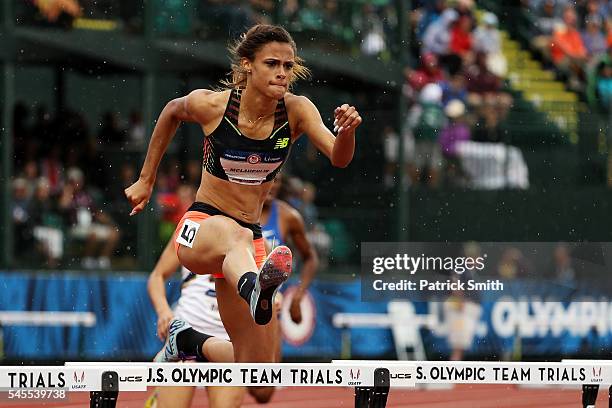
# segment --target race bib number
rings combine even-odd
[[[189,219],[185,219],[184,223],[176,239],[176,242],[181,245],[191,248],[193,247],[193,243],[196,235],[200,227],[200,224]]]

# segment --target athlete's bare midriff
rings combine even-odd
[[[272,185],[272,181],[250,186],[239,184],[216,177],[203,169],[202,173],[201,182],[196,195],[196,201],[203,202],[211,205],[232,217],[248,223],[258,223],[260,218],[264,202]],[[225,110],[230,94],[229,90],[220,92],[212,92],[207,96],[213,100],[206,106],[209,110],[206,123],[200,123],[204,135],[211,134],[219,125],[223,119]],[[271,117],[254,126],[250,126],[240,120],[239,125],[240,129],[244,134],[253,139],[262,139],[268,136],[274,123],[275,118]]]
[[[273,183],[269,182],[254,186],[245,186],[218,178],[203,170],[202,174],[201,183],[196,195],[196,201],[207,203],[222,211],[232,217],[248,223],[258,223],[261,215],[263,204]]]

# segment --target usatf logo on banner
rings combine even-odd
[[[85,382],[85,372],[84,370],[82,371],[74,371],[73,374],[73,379],[74,381],[72,385],[71,383],[70,389],[73,390],[84,390],[87,386]]]
[[[350,368],[349,370],[349,374],[350,380],[347,385],[353,386],[357,386],[362,384],[362,382],[360,378],[361,376],[361,371],[360,369],[356,369]]]
[[[592,383],[602,383],[603,381],[602,370],[602,366],[593,366],[591,372],[591,377],[589,382]]]

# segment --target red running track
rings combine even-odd
[[[459,385],[447,390],[419,390],[392,389],[386,407],[435,408],[554,408],[575,408],[581,406],[581,391],[556,388],[536,389],[529,389],[503,385]],[[258,405],[250,396],[246,397],[243,407],[252,408],[258,407],[281,408],[330,408],[354,406],[353,389],[345,388],[311,387],[295,387],[279,390],[275,395],[268,405]],[[50,403],[16,403],[0,402],[2,408],[25,408],[34,407],[73,408],[89,406],[89,393],[74,392],[69,394],[69,401]],[[148,392],[125,392],[120,394],[117,408],[143,408]],[[205,390],[197,390],[193,407],[208,407]],[[597,401],[599,407],[608,407],[607,387],[602,386]]]

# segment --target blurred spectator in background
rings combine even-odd
[[[390,126],[385,126],[383,130],[383,143],[385,162],[384,188],[393,189],[397,182],[396,175],[398,171],[403,171],[406,178],[411,173],[410,160],[411,152],[414,152],[414,140],[407,131],[404,135],[403,146],[404,160],[406,167],[403,169],[399,169],[399,155],[400,149],[399,145],[400,141],[397,132]],[[408,186],[408,180],[404,179],[405,187]]]
[[[466,112],[465,106],[462,101],[456,99],[450,101],[445,108],[444,111],[449,120],[448,124],[444,128],[441,133],[439,140],[442,150],[443,155],[450,158],[456,156],[456,145],[458,142],[470,140],[470,130],[463,120],[462,120]]]
[[[307,229],[315,225],[318,221],[318,212],[315,204],[316,194],[316,187],[313,183],[309,182],[305,182],[303,185],[302,200],[302,205],[299,209],[301,214],[304,219],[305,224]]]
[[[101,121],[101,127],[98,136],[98,140],[103,146],[116,145],[123,145],[126,140],[126,131],[120,127],[119,118],[118,114],[115,112],[108,111],[103,114]]]
[[[446,176],[450,184],[456,185],[461,183],[463,176],[459,160],[457,156],[457,143],[463,141],[467,141],[471,139],[470,129],[466,124],[463,119],[466,112],[465,104],[461,101],[456,99],[450,101],[443,110],[448,118],[448,123],[440,133],[439,142],[445,162],[445,170]]]
[[[375,11],[373,5],[366,3],[363,7],[363,18],[365,22],[365,28],[361,46],[362,53],[367,56],[380,56],[386,49],[386,44],[383,23],[378,15]]]
[[[63,186],[64,180],[64,167],[61,158],[61,149],[60,145],[53,145],[50,149],[46,156],[41,159],[41,175],[45,177],[49,183],[52,194],[59,194]]]
[[[595,16],[603,23],[609,16],[610,9],[608,0],[587,0],[585,5],[584,0],[576,4],[580,12],[579,15],[581,21],[585,21],[589,19],[589,16]]]
[[[553,37],[551,48],[551,57],[556,67],[569,78],[569,85],[572,90],[581,90],[581,85],[580,79],[584,76],[582,68],[587,58],[587,52],[579,32],[577,30],[577,17],[575,9],[571,6],[567,6],[563,13],[563,19],[564,25],[555,30]]]
[[[492,73],[487,66],[487,55],[481,52],[476,54],[475,63],[467,67],[465,72],[466,86],[468,93],[468,101],[471,106],[480,106],[482,103],[484,98],[498,94],[501,89],[502,83],[501,79]]]
[[[575,284],[576,278],[576,273],[572,263],[569,247],[565,244],[558,244],[554,250],[552,259],[553,263],[551,269],[547,275],[547,279],[552,279],[554,283],[571,286]]]
[[[498,26],[498,19],[496,15],[489,12],[484,13],[480,24],[474,32],[474,45],[473,49],[475,53],[484,53],[487,57],[487,65],[490,71],[499,77],[504,77],[507,73],[508,68],[506,58],[502,52],[501,43],[501,38]]]
[[[597,14],[591,14],[587,16],[585,21],[586,27],[582,32],[582,38],[588,57],[591,58],[603,53],[607,50],[607,42],[601,30],[602,28],[602,18]]]
[[[439,18],[429,25],[426,30],[423,39],[422,54],[429,53],[433,53],[439,56],[444,56],[449,54],[451,37],[451,26],[459,17],[457,12],[453,9],[445,9],[442,13]]]
[[[468,95],[466,85],[465,76],[463,72],[459,72],[455,74],[450,76],[447,80],[440,82],[440,84],[442,91],[442,102],[445,107],[450,101],[455,100],[460,100],[463,104],[467,104],[468,99]]]
[[[501,53],[501,40],[498,28],[498,19],[496,15],[489,12],[485,12],[482,17],[481,23],[474,32],[473,39],[473,48],[475,52],[479,52],[487,54],[497,54]]]
[[[465,61],[470,61],[473,43],[472,38],[472,18],[466,15],[462,15],[453,25],[451,31],[451,35],[449,47],[450,52],[459,56]]]
[[[29,198],[33,196],[35,190],[36,190],[39,178],[38,166],[34,160],[28,160],[24,165],[22,175],[26,182],[28,195]]]
[[[612,65],[609,60],[607,61],[604,60],[599,63],[597,67],[595,82],[596,95],[601,107],[605,110],[612,111]]]
[[[30,198],[28,192],[27,182],[23,177],[14,178],[12,185],[13,189],[12,216],[15,239],[15,249],[18,254],[21,251],[27,251],[30,247],[32,234],[30,220],[30,207],[29,209]]]
[[[503,136],[500,124],[500,117],[497,111],[495,104],[486,99],[481,107],[477,109],[476,121],[472,129],[472,140],[476,142],[495,143],[502,142]]]
[[[201,0],[200,5],[200,19],[209,23],[203,28],[210,31],[222,32],[231,39],[235,39],[249,27],[255,23],[255,17],[253,9],[249,2],[238,0]]]
[[[552,41],[552,37],[557,27],[563,24],[562,20],[559,19],[555,11],[555,0],[545,0],[536,8],[535,17],[535,24],[533,27],[533,38],[532,43],[533,47],[539,51],[548,59],[550,55],[550,49]]]
[[[184,182],[188,184],[194,185],[194,186],[199,184],[201,179],[202,167],[202,162],[199,160],[190,159],[187,163],[185,170],[185,178]]]
[[[54,146],[55,140],[55,126],[53,118],[50,111],[43,105],[39,105],[36,109],[35,120],[31,130],[31,134],[34,139],[44,144],[47,149],[50,146]]]
[[[330,236],[324,227],[319,223],[318,212],[314,202],[316,198],[316,186],[309,182],[305,182],[297,177],[281,174],[282,180],[277,196],[278,199],[286,202],[299,211],[303,218],[307,236],[315,248],[320,259],[321,265],[327,266],[329,261],[329,253],[332,246],[332,241]]]
[[[68,222],[71,227],[70,234],[72,238],[85,241],[85,246],[82,256],[82,266],[86,269],[109,269],[111,265],[111,256],[118,243],[120,235],[118,228],[108,214],[97,208],[93,197],[85,187],[84,173],[78,168],[70,168],[67,172],[67,182],[63,189],[59,202],[59,207],[63,211]]]
[[[433,0],[429,1],[425,1],[423,6],[421,9],[417,9],[415,14],[413,20],[417,28],[416,35],[419,40],[423,38],[427,28],[440,17],[442,13],[446,8],[446,0]]]
[[[523,278],[529,274],[531,268],[528,261],[519,249],[512,247],[508,247],[503,250],[497,267],[498,271],[498,275],[502,278],[512,280],[510,279]]]
[[[167,242],[172,236],[180,219],[194,202],[196,193],[195,184],[186,184],[182,183],[174,191],[158,194],[157,198],[157,202],[162,212],[160,227],[160,242]]]
[[[447,340],[451,350],[450,361],[460,361],[464,359],[465,354],[472,346],[476,331],[482,312],[478,297],[472,293],[467,293],[461,290],[457,290],[452,292],[448,299],[443,303],[444,317],[447,325],[448,335]],[[473,242],[469,242],[463,245],[462,256],[469,257],[475,259],[482,256],[481,249],[477,243]],[[471,279],[477,279],[477,271],[475,267],[473,268],[466,268],[460,279],[464,282]],[[458,280],[458,275],[453,274],[452,280]]]
[[[138,151],[143,148],[145,141],[145,131],[146,131],[141,112],[136,110],[132,110],[129,117],[128,134],[128,147],[132,150]]]
[[[420,56],[420,67],[414,70],[408,67],[404,70],[404,74],[407,86],[404,87],[403,92],[406,97],[409,101],[417,101],[419,93],[424,86],[431,83],[436,83],[444,80],[444,73],[439,65],[437,56],[432,53],[426,53]]]
[[[20,168],[26,160],[31,160],[33,155],[29,155],[26,146],[31,145],[34,141],[31,136],[28,124],[30,113],[28,107],[22,102],[18,102],[15,106],[13,112],[13,141],[14,145],[13,148],[16,154],[15,167]]]
[[[439,134],[446,124],[446,118],[442,108],[442,89],[438,84],[432,83],[427,85],[422,89],[419,100],[419,104],[415,104],[409,113],[407,129],[411,140],[408,144],[415,147],[411,151],[411,155],[407,159],[412,184],[417,184],[421,181],[431,187],[437,187],[439,179],[439,173],[442,166],[442,158],[438,140]]]
[[[457,1],[450,2],[449,5],[453,5],[459,16],[463,17],[467,17],[471,19],[473,24],[474,17],[473,12],[475,5],[474,0],[455,0]]]
[[[59,22],[64,17],[68,19],[69,21],[82,15],[82,10],[77,0],[32,0],[33,4],[36,6],[40,13],[50,23]]]
[[[119,171],[119,178],[118,182],[114,182],[109,192],[114,206],[121,205],[121,201],[125,201],[125,195],[124,190],[131,185],[136,178],[136,171],[133,165],[130,162],[121,164]]]
[[[51,196],[50,184],[46,178],[42,177],[37,180],[36,189],[30,207],[31,222],[33,226],[33,235],[38,244],[37,248],[39,253],[43,256],[46,266],[50,268],[54,268],[58,266],[63,256],[64,248],[63,222],[57,204],[56,197]]]
[[[605,30],[607,33],[607,44],[609,48],[612,47],[612,16],[608,16],[604,21],[605,21]]]
[[[181,183],[182,185],[182,179],[183,177],[181,173],[182,167],[180,162],[177,158],[173,158],[173,159],[169,161],[167,169],[168,188],[172,191],[176,191]]]
[[[504,119],[508,111],[511,106],[513,99],[511,95],[502,91],[503,80],[489,70],[488,63],[488,56],[484,53],[476,53],[475,62],[466,69],[465,76],[468,94],[467,101],[471,107],[479,108],[485,104],[496,107],[500,119]]]

